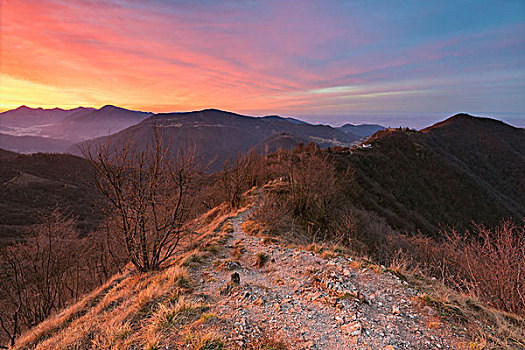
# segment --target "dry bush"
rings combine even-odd
[[[230,161],[227,160],[224,164],[224,168],[220,175],[219,188],[223,197],[224,195],[223,201],[229,204],[233,208],[240,208],[243,193],[253,187],[264,183],[266,179],[266,174],[264,160],[262,156],[258,155],[253,152],[249,152],[248,154],[240,154],[234,159]]]
[[[379,262],[388,266],[403,260],[404,269],[419,269],[427,275],[435,277],[445,284],[501,310],[525,316],[525,225],[519,225],[506,221],[499,226],[492,230],[477,225],[472,232],[459,233],[455,231],[443,232],[443,238],[438,239],[417,234],[412,236],[400,234],[391,230],[387,231],[375,230],[376,234],[381,232],[374,245],[368,240],[362,241],[369,255],[375,258]]]
[[[477,225],[472,232],[460,233],[456,231],[443,232],[441,240],[420,234],[404,235],[392,230],[385,221],[368,212],[356,211],[358,220],[357,229],[354,233],[351,246],[372,257],[377,261],[388,266],[403,261],[404,269],[419,269],[426,274],[437,278],[447,285],[481,300],[501,310],[525,315],[525,225],[519,225],[506,221],[492,230]]]
[[[507,221],[492,231],[478,225],[474,233],[459,234],[454,231],[448,233],[442,249],[445,257],[443,264],[450,284],[456,284],[459,289],[463,290],[500,309],[525,315],[525,225],[519,226]]]
[[[189,143],[175,151],[171,149],[170,144],[165,145],[159,129],[153,126],[153,140],[143,146],[133,143],[130,137],[123,142],[102,144],[94,149],[85,149],[84,153],[95,170],[97,186],[109,203],[118,224],[115,229],[110,231],[125,248],[128,258],[140,272],[144,272],[157,269],[174,255],[182,239],[188,235],[188,231],[184,226],[194,212],[197,181],[201,173],[196,157],[196,148]]]
[[[348,171],[342,173],[337,170],[334,163],[329,159],[327,154],[314,144],[306,146],[299,144],[293,151],[281,151],[276,154],[273,174],[280,174],[278,181],[271,186],[267,186],[267,194],[254,216],[259,221],[265,225],[273,234],[282,234],[309,241],[333,239],[334,235],[333,227],[341,218],[346,209],[347,192],[351,191],[353,175]]]
[[[118,266],[109,257],[101,247],[102,242],[92,236],[80,238],[75,226],[75,220],[56,209],[49,215],[43,217],[42,223],[34,226],[24,241],[5,247],[0,251],[0,277],[2,284],[0,291],[0,327],[12,346],[17,336],[25,329],[37,325],[56,311],[64,307],[69,303],[79,298],[82,294],[103,283],[116,272]]]

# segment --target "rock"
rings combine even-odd
[[[351,323],[345,324],[341,326],[341,330],[348,334],[352,336],[358,336],[360,335],[362,330],[362,326],[360,322],[358,321],[356,321]]]
[[[240,275],[236,272],[235,272],[231,274],[231,279],[225,287],[220,290],[220,295],[229,295],[234,287],[238,286],[240,283]]]
[[[395,306],[393,306],[392,309],[392,314],[395,315],[399,315],[400,313],[399,307]]]
[[[231,279],[230,284],[235,285],[239,285],[240,283],[240,276],[238,272],[235,272],[231,274]]]

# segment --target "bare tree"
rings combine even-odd
[[[236,155],[238,156],[234,159],[225,161],[222,172],[220,176],[220,186],[227,203],[233,208],[238,208],[242,197],[243,193],[254,186],[262,184],[266,179],[264,171],[265,166],[263,158],[251,151],[249,153]]]
[[[65,305],[73,296],[73,290],[77,290],[79,274],[71,273],[79,267],[76,250],[79,241],[74,225],[74,219],[63,215],[60,211],[55,210],[48,216],[44,217],[43,223],[35,226],[24,241],[4,247],[0,253],[0,275],[2,282],[2,288],[0,292],[0,301],[3,305],[0,311],[0,325],[12,346],[23,327],[31,327],[46,319],[52,311]]]
[[[320,149],[318,145],[312,143],[308,145],[299,144],[291,151],[278,151],[268,162],[272,175],[279,175],[280,185],[270,188],[263,204],[257,211],[257,216],[274,232],[287,232],[296,237],[314,241],[318,239],[336,239],[340,241],[346,238],[341,235],[348,235],[352,233],[343,231],[354,228],[348,223],[343,223],[342,218],[350,212],[347,207],[348,195],[353,189],[353,180],[354,176],[350,169],[343,170],[337,169],[336,165],[327,152]]]
[[[94,149],[85,149],[84,153],[95,169],[97,185],[103,195],[107,198],[115,216],[119,222],[114,233],[123,244],[130,260],[139,271],[143,272],[157,269],[173,255],[187,231],[184,226],[192,211],[195,201],[192,195],[196,178],[200,172],[196,160],[196,148],[188,142],[174,150],[170,143],[164,142],[158,126],[153,126],[153,139],[140,147],[129,136],[122,142],[110,142],[98,146]]]

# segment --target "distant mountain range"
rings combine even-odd
[[[150,116],[152,113],[128,110],[110,105],[107,105],[97,110],[73,114],[62,120],[61,121],[43,128],[43,132],[51,137],[60,138],[77,142],[97,137],[106,136],[120,131],[138,123]]]
[[[8,130],[12,128],[16,130],[19,128],[30,129],[26,131],[37,133],[40,128],[49,125],[57,123],[70,116],[76,114],[89,113],[96,110],[93,108],[86,108],[82,107],[66,110],[59,108],[50,109],[36,108],[30,108],[26,106],[22,106],[15,109],[0,113],[0,130]],[[37,135],[29,135],[33,137]]]
[[[214,158],[216,165],[238,153],[255,147],[259,150],[274,150],[278,147],[287,147],[298,142],[315,142],[324,147],[335,146],[349,146],[361,139],[369,136],[383,127],[376,125],[354,125],[348,124],[342,127],[333,127],[325,125],[313,125],[297,119],[273,115],[261,117],[253,117],[212,109],[182,113],[162,113],[153,115],[149,113],[129,110],[113,106],[107,105],[99,109],[78,107],[72,110],[32,108],[24,106],[0,114],[0,148],[6,149],[22,153],[47,152],[69,152],[80,155],[78,147],[72,144],[85,141],[89,143],[103,142],[107,136],[114,135],[114,139],[122,139],[124,134],[138,134],[138,138],[144,138],[153,123],[161,125],[167,136],[177,143],[189,139],[198,145],[207,161]],[[267,147],[264,143],[267,138],[271,144]],[[288,141],[284,142],[283,134],[287,134]],[[98,141],[87,141],[96,138]]]
[[[80,155],[80,148],[105,143],[119,144],[130,137],[140,149],[153,137],[153,124],[161,128],[164,139],[174,147],[185,145],[189,141],[195,144],[200,155],[205,162],[211,164],[210,171],[220,170],[225,160],[252,149],[260,153],[270,153],[280,149],[292,149],[298,142],[307,143],[314,142],[323,147],[341,146],[344,151],[332,153],[344,168],[352,166],[360,189],[355,201],[383,216],[396,228],[409,231],[437,232],[443,224],[466,229],[472,220],[492,226],[506,216],[521,220],[525,216],[525,130],[493,119],[460,114],[420,131],[404,129],[385,129],[379,125],[356,125],[348,124],[338,127],[310,124],[296,119],[277,116],[253,117],[212,109],[191,112],[150,114],[109,106],[98,109],[80,108],[72,110],[47,110],[22,107],[0,114],[1,130],[35,133],[41,136],[24,136],[0,135],[0,148],[23,153],[42,152],[67,152]],[[113,134],[76,143],[72,141],[109,133]],[[10,152],[1,152],[0,157],[9,157]],[[29,181],[31,177],[22,177],[19,182]],[[37,173],[26,173],[45,178]],[[343,147],[353,147],[350,152]]]
[[[69,149],[71,153],[80,154],[79,148],[106,142],[119,143],[130,137],[141,147],[153,137],[153,125],[160,127],[165,140],[170,140],[173,147],[183,146],[188,140],[195,144],[200,155],[206,163],[211,163],[211,171],[221,169],[225,160],[234,157],[240,152],[246,152],[254,147],[261,152],[272,151],[280,147],[288,148],[294,146],[298,141],[307,143],[315,142],[324,147],[335,146],[350,146],[361,137],[327,125],[314,125],[289,118],[273,116],[259,118],[241,115],[214,109],[208,109],[200,111],[179,113],[162,113],[153,115],[138,124],[128,128],[110,136],[84,142]],[[293,141],[282,143],[275,139],[284,134]]]
[[[366,124],[356,125],[350,124],[346,124],[340,127],[339,128],[339,129],[347,133],[348,133],[362,137],[367,137],[371,135],[380,130],[386,129],[383,126],[375,124]]]
[[[99,109],[81,107],[69,110],[65,110],[57,108],[53,109],[31,108],[23,106],[13,110],[0,113],[0,133],[16,136],[28,136],[60,139],[72,142],[77,142],[114,133],[136,124],[151,115],[151,113],[129,110],[109,105],[107,105]],[[5,146],[0,143],[0,147]]]
[[[503,218],[511,217],[519,221],[525,217],[525,129],[516,128],[496,120],[460,114],[420,131],[404,129],[382,129],[378,126],[370,126],[369,132],[380,129],[363,144],[352,148],[334,147],[330,153],[341,169],[353,168],[358,186],[352,202],[383,217],[394,227],[402,231],[436,233],[443,227],[468,228],[473,221],[494,227]],[[323,146],[347,146],[355,144],[360,135],[343,132],[340,128],[304,123],[278,117],[255,118],[217,110],[205,110],[196,112],[156,114],[109,137],[104,137],[69,146],[71,151],[78,152],[78,147],[109,142],[118,143],[130,136],[141,148],[152,136],[152,125],[156,124],[162,129],[165,139],[172,139],[174,146],[181,145],[189,139],[195,143],[206,161],[213,161],[211,170],[220,170],[224,160],[251,149],[261,153],[270,153],[280,149],[292,149],[298,142],[307,143],[313,141]],[[0,149],[0,212],[4,213],[0,235],[17,235],[24,222],[32,223],[37,221],[39,212],[58,205],[71,209],[89,229],[96,224],[101,216],[100,208],[95,203],[98,197],[85,159],[73,155],[51,154],[23,155]]]

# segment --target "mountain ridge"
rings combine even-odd
[[[103,137],[79,144],[80,147],[96,144],[102,142],[120,142],[131,135],[140,147],[144,147],[145,143],[153,137],[153,126],[159,126],[165,137],[173,143],[173,147],[182,146],[189,140],[194,143],[206,162],[213,161],[212,170],[220,170],[223,162],[234,157],[240,152],[247,152],[251,148],[261,143],[266,139],[277,133],[285,132],[301,137],[315,138],[329,145],[350,145],[357,140],[358,136],[346,133],[326,125],[299,124],[285,119],[263,118],[255,117],[214,109],[206,109],[192,112],[160,113],[152,115],[137,124],[108,137]],[[78,154],[79,150],[78,146],[69,150]]]
[[[351,155],[340,154],[341,166],[352,166],[362,187],[362,197],[357,198],[366,208],[377,212],[388,220],[395,228],[412,232],[418,231],[438,233],[443,225],[463,230],[470,228],[472,221],[494,227],[504,218],[513,218],[519,222],[525,215],[525,158],[523,154],[525,147],[525,130],[502,123],[476,117],[455,116],[421,131],[407,129],[385,129],[374,134],[366,143],[367,148],[355,148]],[[486,128],[487,123],[500,126],[498,130],[492,127]]]

